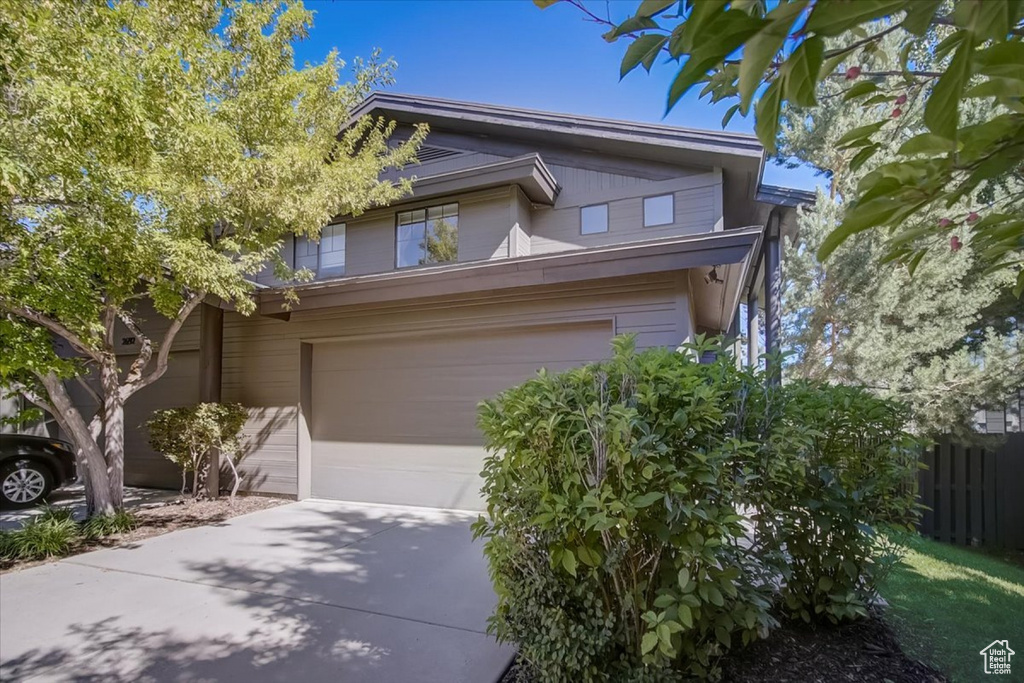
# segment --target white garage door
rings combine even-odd
[[[608,356],[611,321],[602,321],[493,331],[315,344],[313,352],[312,379],[312,496],[356,501],[463,509],[481,509],[479,476],[485,451],[476,424],[477,402],[532,376],[541,366],[556,371]]]

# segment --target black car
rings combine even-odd
[[[39,504],[56,488],[75,481],[76,471],[74,449],[70,443],[46,437],[10,434],[0,434],[0,506],[7,508],[26,508]]]

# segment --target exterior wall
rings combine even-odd
[[[529,154],[539,154],[561,187],[553,207],[532,205],[517,186],[475,191],[371,210],[360,216],[346,220],[346,276],[358,276],[395,270],[395,223],[397,211],[454,202],[459,202],[459,262],[517,257],[723,230],[723,177],[721,171],[710,167],[702,169],[602,155],[576,150],[514,140],[482,139],[445,131],[430,132],[424,149],[433,152],[448,150],[458,153],[383,174],[382,179],[393,180],[401,176],[427,177]],[[673,193],[675,218],[671,225],[643,228],[643,197]],[[600,203],[609,204],[609,231],[588,236],[580,234],[580,207]],[[316,268],[315,257],[294,263],[294,245],[289,239],[281,250],[286,262],[296,267]],[[268,268],[256,278],[262,284],[279,285]],[[399,140],[408,132],[400,130],[396,135]]]
[[[566,187],[559,196],[554,207],[535,210],[532,217],[533,233],[531,247],[533,255],[705,232],[722,229],[721,172],[684,176],[666,181],[646,181],[634,178],[637,182],[605,188],[580,185]],[[644,228],[643,197],[673,194],[674,220],[672,224]],[[580,225],[581,206],[608,203],[608,232],[582,236]],[[608,181],[593,177],[605,174],[575,172],[572,176],[586,178],[595,183]],[[612,180],[622,183],[623,176],[611,176]]]
[[[251,449],[241,466],[247,477],[243,485],[253,490],[303,496],[298,476],[299,409],[302,345],[332,340],[371,338],[375,336],[493,328],[530,324],[612,319],[616,333],[636,332],[638,347],[675,346],[692,334],[689,295],[685,278],[672,274],[604,280],[557,288],[531,288],[504,295],[485,293],[456,300],[411,302],[406,304],[359,308],[330,312],[295,313],[289,322],[266,318],[246,318],[230,312],[225,315],[223,373],[223,399],[249,405],[252,416],[245,430]]]

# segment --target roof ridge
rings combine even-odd
[[[352,113],[354,119],[361,110],[372,110],[375,106],[389,103],[411,105],[422,105],[467,110],[474,109],[482,113],[492,112],[506,115],[539,116],[560,120],[565,123],[574,123],[637,127],[657,131],[663,134],[713,136],[720,139],[760,145],[758,138],[754,134],[677,126],[624,119],[618,119],[497,104],[385,91],[374,91],[361,102]]]

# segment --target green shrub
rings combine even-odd
[[[0,540],[0,558],[7,561],[44,559],[68,554],[79,540],[80,535],[78,523],[73,519],[70,510],[46,508],[42,513],[26,522],[21,529],[5,532]]]
[[[182,469],[182,494],[186,489],[187,473],[192,472],[192,496],[200,496],[202,489],[202,483],[209,465],[207,455],[214,447],[220,451],[221,461],[228,465],[233,475],[232,498],[236,493],[241,480],[237,465],[242,456],[242,430],[248,416],[247,410],[239,403],[201,403],[190,406],[156,411],[146,425],[149,431],[151,446]]]
[[[773,431],[771,448],[772,466],[764,471],[773,495],[770,503],[756,498],[751,502],[763,510],[758,521],[765,550],[784,554],[780,568],[784,578],[781,595],[788,614],[808,622],[823,616],[834,622],[865,615],[879,581],[900,556],[900,534],[913,529],[918,510],[914,480],[921,444],[903,430],[909,417],[903,405],[877,398],[862,388],[797,382],[784,387],[784,417]]]
[[[127,533],[138,527],[138,521],[132,513],[124,510],[120,510],[108,515],[95,515],[81,524],[81,533],[84,538],[94,540],[114,534]]]
[[[481,405],[480,425],[492,454],[486,460],[484,474],[489,516],[478,521],[475,532],[488,540],[485,548],[499,600],[490,628],[500,639],[514,641],[543,680],[649,680],[673,678],[676,665],[696,675],[711,675],[717,658],[730,647],[765,635],[774,622],[770,614],[770,587],[741,543],[745,533],[737,507],[740,484],[733,472],[754,457],[757,444],[745,438],[734,398],[752,378],[726,361],[702,366],[690,354],[655,348],[636,355],[631,337],[615,339],[613,359],[556,375],[543,374]]]
[[[910,442],[902,431],[902,409],[860,390],[807,384],[774,386],[761,371],[740,369],[724,348],[703,339],[678,351],[653,349],[636,354],[630,336],[615,339],[613,359],[554,375],[543,373],[481,405],[479,422],[489,450],[483,472],[488,514],[475,524],[475,533],[483,539],[498,602],[488,628],[501,640],[517,643],[521,658],[545,681],[652,681],[717,676],[717,660],[730,649],[764,636],[776,623],[771,611],[775,598],[782,598],[790,613],[816,618],[856,617],[879,569],[871,553],[875,540],[873,525],[913,518],[913,486],[908,484]],[[709,350],[718,354],[711,364],[695,361]]]

